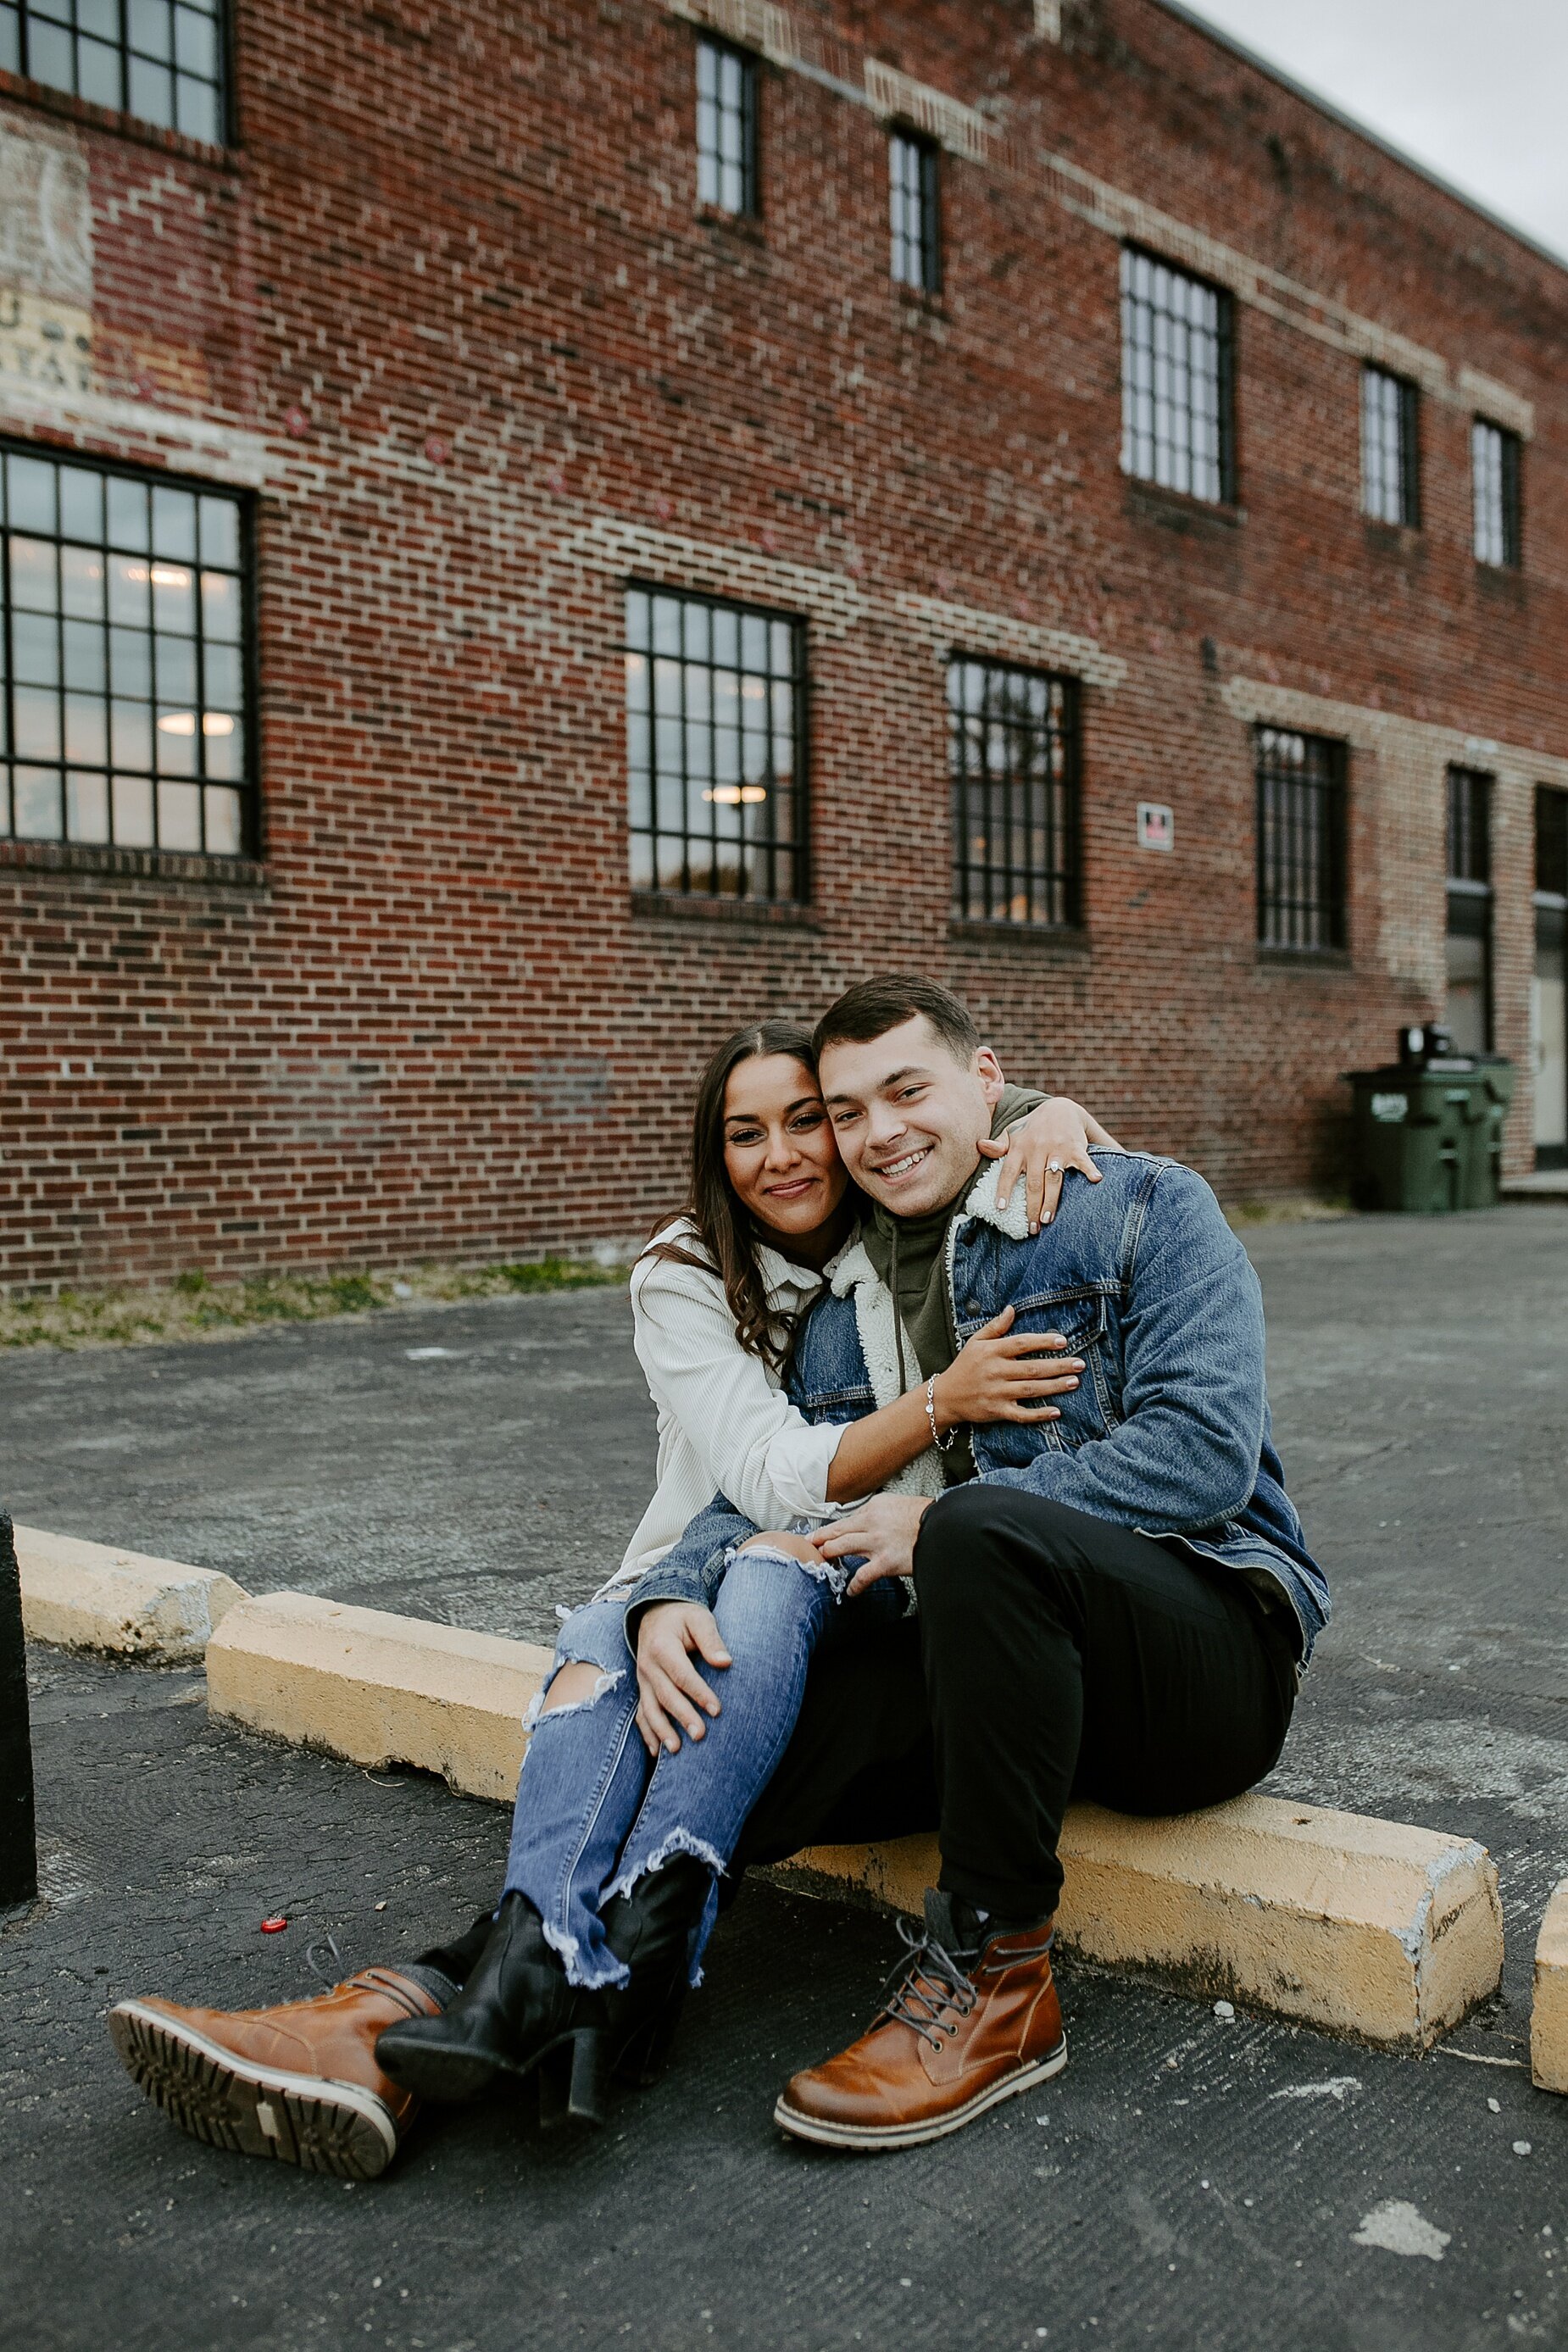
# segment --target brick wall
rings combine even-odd
[[[13,436],[247,487],[256,494],[265,836],[254,865],[0,843],[0,1285],[574,1247],[637,1231],[675,1193],[689,1083],[719,1033],[767,1009],[811,1015],[849,978],[892,964],[941,974],[970,999],[1014,1073],[1081,1094],[1128,1139],[1190,1157],[1229,1196],[1337,1181],[1346,1107],[1337,1073],[1386,1055],[1396,1023],[1442,1010],[1444,766],[1461,758],[1497,775],[1498,1045],[1523,1060],[1531,960],[1531,791],[1568,778],[1568,470],[1564,271],[1150,0],[906,0],[906,5],[731,0],[239,2],[237,151],[197,149],[0,79],[0,160],[42,140],[86,165],[91,232],[53,289],[91,319],[91,388],[0,377],[0,424]],[[621,595],[629,577],[752,597],[806,620],[810,655],[813,902],[802,914],[633,907],[626,882]],[[950,646],[1061,668],[1083,679],[1085,929],[1070,939],[951,924],[943,662]],[[1237,300],[1239,502],[1222,513],[1121,474],[1118,250],[1128,235],[1227,286]],[[1259,956],[1254,940],[1252,723],[1307,725],[1351,745],[1350,956],[1326,968]],[[691,48],[705,19],[763,48],[762,221],[735,223],[695,206]],[[1358,377],[1368,355],[1422,383],[1424,528],[1389,531],[1359,515]],[[931,301],[888,282],[885,110],[898,105],[943,140],[945,291]],[[1527,432],[1523,574],[1485,573],[1470,555],[1468,425],[1477,406]],[[1174,806],[1174,855],[1135,847],[1138,801]]]

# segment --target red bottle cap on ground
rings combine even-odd
[[[278,1914],[265,1918],[261,1923],[260,1931],[265,1934],[276,1934],[286,1929],[289,1923],[285,1915]]]

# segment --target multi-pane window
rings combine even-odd
[[[953,821],[954,912],[958,917],[1029,924],[1075,924],[1079,919],[1078,709],[1074,680],[955,656],[948,670],[950,769]]]
[[[698,190],[700,201],[735,215],[754,215],[759,209],[757,156],[758,70],[755,58],[707,38],[697,44],[697,122]]]
[[[1230,297],[1134,247],[1123,248],[1121,269],[1122,345],[1122,470],[1131,476],[1215,503],[1234,498]]]
[[[1478,562],[1500,567],[1517,567],[1521,559],[1520,504],[1521,443],[1517,436],[1478,416],[1472,425],[1474,551]]]
[[[1491,1021],[1491,887],[1489,854],[1490,777],[1456,765],[1448,769],[1447,782],[1447,1023],[1459,1053],[1484,1053],[1489,1047]]]
[[[651,588],[627,591],[626,654],[631,881],[635,888],[767,900],[796,900],[805,898],[804,773],[804,634],[799,622],[754,608]]]
[[[892,280],[931,294],[941,290],[939,160],[936,145],[900,130],[889,135],[889,152]]]
[[[1415,384],[1378,368],[1366,366],[1362,374],[1362,460],[1363,511],[1369,517],[1387,524],[1414,527],[1419,523],[1417,393]]]
[[[220,142],[224,137],[224,0],[0,0],[0,67],[205,142]]]
[[[1256,732],[1258,922],[1259,942],[1266,947],[1317,951],[1342,949],[1345,944],[1345,793],[1343,745],[1332,740],[1266,726]]]
[[[12,449],[4,459],[4,742],[0,746],[0,836],[237,856],[255,843],[246,695],[246,600],[239,500]]]

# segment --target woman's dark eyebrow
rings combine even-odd
[[[787,1118],[803,1108],[821,1107],[821,1097],[815,1095],[797,1098],[786,1107],[784,1114]],[[726,1124],[762,1124],[760,1114],[736,1112],[725,1114]]]

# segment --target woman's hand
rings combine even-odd
[[[1059,1409],[1040,1400],[1075,1391],[1084,1368],[1082,1360],[1060,1355],[1068,1342],[1058,1332],[1010,1334],[1016,1313],[1009,1304],[967,1341],[949,1368],[936,1378],[931,1401],[940,1431],[963,1423],[973,1424],[1005,1421],[1037,1423],[1059,1417]]]
[[[978,1148],[984,1156],[1000,1159],[995,1194],[998,1208],[1005,1210],[1021,1175],[1025,1181],[1026,1218],[1031,1236],[1051,1221],[1058,1207],[1066,1170],[1075,1169],[1097,1184],[1101,1176],[1089,1155],[1089,1143],[1114,1150],[1122,1149],[1091,1116],[1069,1097],[1054,1095],[1011,1129],[1005,1139],[983,1141]]]
[[[637,1726],[650,1757],[679,1751],[681,1729],[695,1742],[705,1736],[701,1716],[715,1717],[721,1711],[719,1699],[692,1662],[695,1654],[718,1669],[732,1663],[711,1612],[698,1604],[668,1601],[649,1605],[637,1627],[637,1666],[639,1692]]]

